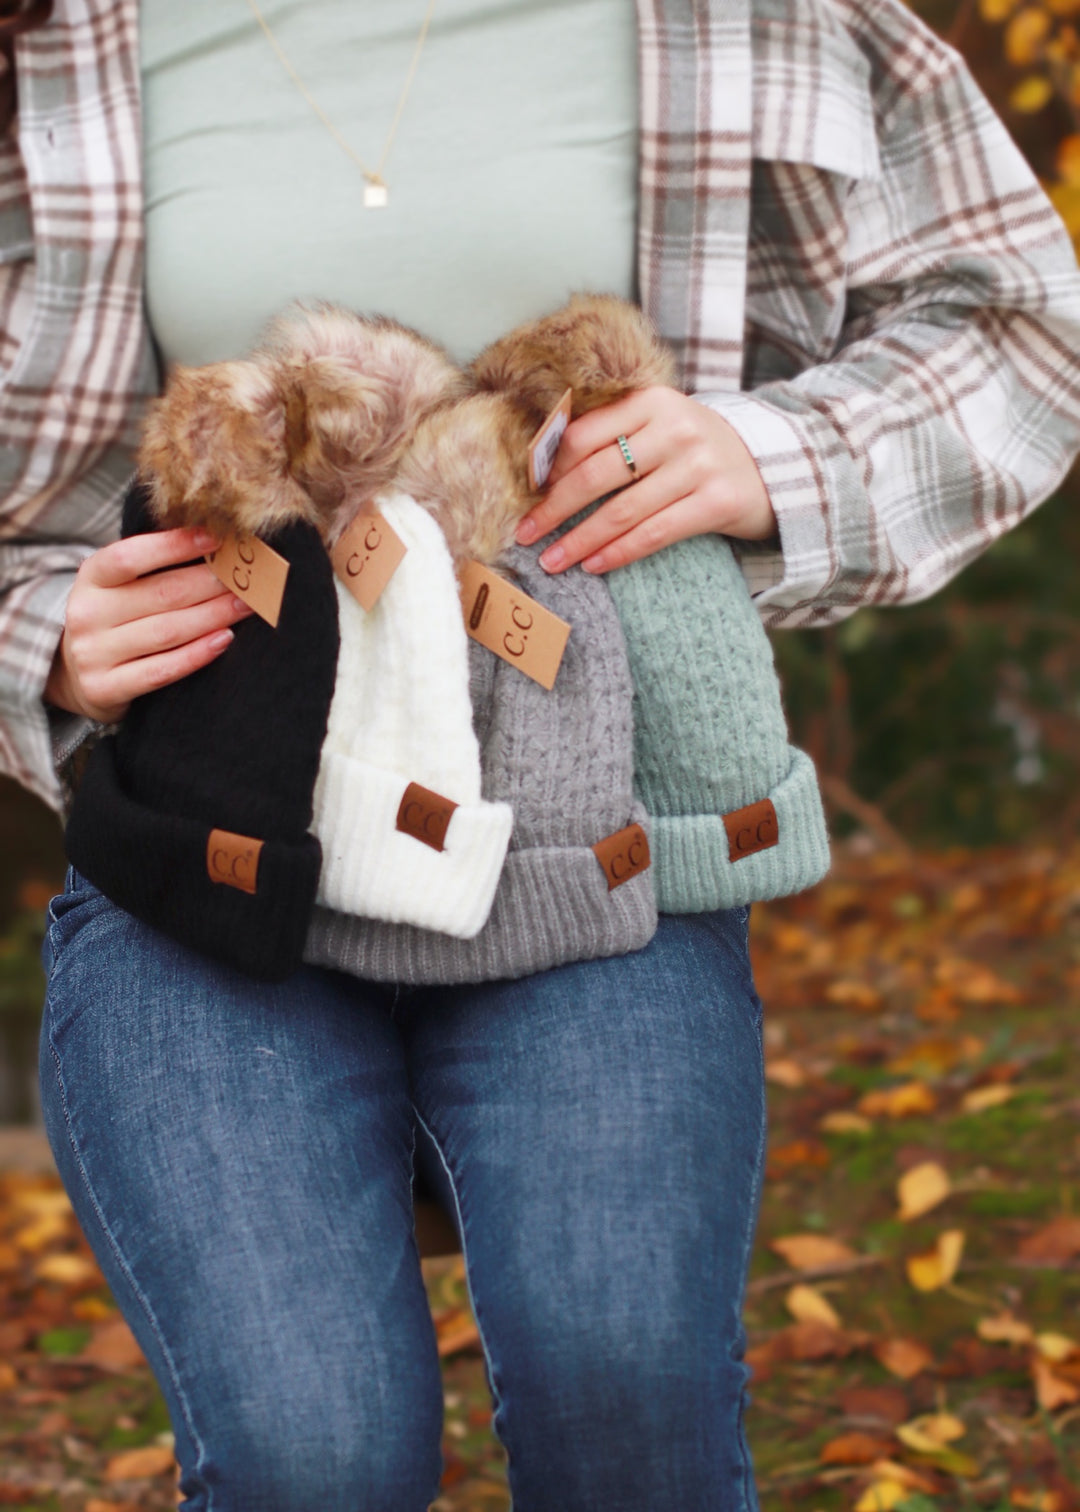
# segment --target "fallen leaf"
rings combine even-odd
[[[1034,1334],[1030,1325],[1016,1318],[1009,1311],[997,1315],[979,1320],[976,1326],[976,1331],[981,1339],[992,1342],[1014,1345],[1027,1345],[1033,1341]]]
[[[890,1429],[906,1419],[909,1411],[907,1396],[902,1388],[894,1386],[853,1386],[840,1393],[840,1405],[845,1415],[851,1420],[882,1424]]]
[[[883,1000],[881,992],[861,980],[853,979],[839,979],[832,982],[826,987],[825,994],[827,1001],[834,1005],[864,1012],[874,1012],[882,1006]]]
[[[1007,1085],[988,1085],[972,1089],[962,1096],[960,1106],[962,1111],[968,1114],[976,1114],[999,1107],[1011,1101],[1015,1094],[1015,1089]]]
[[[1039,1354],[1052,1363],[1061,1363],[1069,1359],[1080,1347],[1071,1337],[1055,1332],[1049,1331],[1037,1334],[1034,1341]]]
[[[1064,1405],[1070,1405],[1080,1400],[1080,1388],[1056,1374],[1048,1363],[1037,1354],[1031,1361],[1031,1370],[1039,1406],[1045,1411],[1051,1412]]]
[[[796,1060],[785,1058],[767,1060],[765,1074],[766,1080],[774,1084],[795,1090],[806,1084],[806,1073]]]
[[[903,1337],[895,1337],[879,1341],[874,1350],[875,1356],[881,1365],[892,1374],[903,1380],[911,1379],[933,1364],[933,1356],[925,1346],[916,1340]]]
[[[175,1456],[173,1448],[157,1445],[150,1445],[125,1451],[114,1456],[107,1462],[103,1478],[108,1482],[114,1482],[150,1478],[172,1472],[175,1466]]]
[[[916,1116],[933,1112],[937,1105],[935,1094],[924,1082],[916,1080],[892,1088],[872,1090],[864,1095],[857,1104],[858,1111],[869,1117],[884,1116],[896,1119]]]
[[[464,1312],[452,1317],[437,1329],[437,1346],[439,1358],[444,1358],[479,1343],[481,1338],[476,1324],[471,1314]]]
[[[925,1161],[908,1170],[900,1179],[897,1186],[897,1193],[900,1207],[899,1216],[903,1221],[909,1221],[933,1209],[950,1195],[951,1185],[948,1174],[938,1162]]]
[[[767,1173],[770,1178],[775,1179],[796,1168],[805,1167],[824,1168],[828,1166],[830,1158],[828,1148],[818,1140],[799,1139],[771,1148],[768,1153]]]
[[[1031,74],[1019,82],[1009,94],[1008,101],[1010,108],[1022,114],[1031,114],[1042,110],[1054,96],[1053,84],[1049,78],[1040,74]]]
[[[929,1476],[909,1465],[903,1464],[890,1459],[875,1462],[871,1468],[872,1472],[880,1478],[893,1479],[905,1486],[907,1490],[933,1494],[937,1488],[935,1481]]]
[[[92,1323],[115,1319],[117,1315],[115,1307],[99,1297],[91,1296],[81,1298],[74,1302],[71,1310],[74,1317],[80,1321]]]
[[[1022,994],[1012,985],[983,964],[957,957],[947,957],[938,963],[934,975],[938,984],[947,988],[963,1002],[980,1005],[995,1004],[1014,1004],[1022,1001]]]
[[[25,1253],[36,1254],[43,1250],[50,1244],[62,1238],[66,1238],[70,1231],[69,1217],[59,1212],[45,1214],[19,1229],[14,1236],[14,1244]]]
[[[897,1427],[896,1434],[907,1447],[921,1453],[932,1454],[948,1444],[963,1436],[966,1430],[962,1421],[952,1414],[947,1413],[923,1414]]]
[[[1009,21],[1005,34],[1005,55],[1012,65],[1020,67],[1035,63],[1040,57],[1043,44],[1053,24],[1051,15],[1034,5],[1027,5]]]
[[[889,1512],[902,1501],[908,1499],[909,1489],[903,1482],[891,1479],[877,1480],[867,1487],[855,1504],[854,1512]]]
[[[866,1134],[873,1131],[874,1126],[871,1120],[860,1114],[843,1110],[836,1110],[827,1114],[820,1120],[819,1128],[822,1132],[834,1134]]]
[[[815,1321],[823,1323],[834,1329],[842,1328],[841,1319],[830,1303],[819,1290],[806,1284],[796,1284],[786,1293],[785,1304],[792,1317],[799,1321]]]
[[[5,1242],[0,1242],[0,1272],[8,1272],[18,1270],[22,1263],[22,1257],[13,1245]]]
[[[18,1377],[13,1366],[6,1362],[0,1360],[0,1393],[11,1391],[18,1383]]]
[[[889,1452],[890,1442],[863,1432],[853,1432],[841,1435],[827,1442],[820,1451],[819,1460],[824,1465],[859,1466],[874,1463]]]
[[[73,1211],[67,1194],[59,1186],[51,1184],[47,1186],[34,1185],[15,1192],[11,1203],[15,1210],[39,1217],[50,1217],[61,1216],[73,1219]]]
[[[850,1354],[860,1341],[860,1337],[816,1319],[806,1319],[792,1324],[782,1331],[787,1337],[786,1350],[787,1359],[802,1363],[831,1358],[842,1358]]]
[[[1024,1239],[1018,1247],[1017,1256],[1023,1260],[1051,1264],[1064,1264],[1080,1253],[1080,1217],[1060,1216],[1033,1234]]]
[[[769,1247],[778,1254],[795,1270],[812,1270],[845,1263],[858,1258],[856,1252],[848,1245],[826,1236],[810,1233],[805,1233],[781,1237],[772,1241]]]
[[[904,1264],[910,1283],[919,1291],[927,1292],[939,1289],[950,1282],[956,1274],[963,1253],[965,1238],[964,1232],[960,1230],[949,1230],[940,1234],[933,1250],[908,1257]]]
[[[115,1318],[96,1331],[79,1356],[80,1360],[111,1370],[126,1371],[145,1364],[143,1353],[129,1327],[123,1319]]]
[[[1010,1492],[1010,1506],[1026,1509],[1030,1512],[1067,1512],[1068,1504],[1063,1493],[1056,1490],[1029,1490],[1018,1488]]]
[[[84,1256],[72,1253],[61,1253],[44,1256],[34,1265],[34,1273],[37,1279],[65,1285],[78,1285],[89,1281],[102,1279],[96,1263]]]

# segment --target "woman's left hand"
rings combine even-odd
[[[524,517],[516,536],[521,545],[537,540],[599,497],[620,490],[540,556],[541,567],[556,573],[579,561],[588,572],[602,573],[649,555],[682,538],[716,532],[746,539],[766,539],[777,532],[776,519],[756,464],[736,431],[717,413],[671,388],[658,386],[636,392],[615,403],[585,414],[571,423],[562,439],[545,498]],[[625,436],[638,471],[634,482],[616,438]]]

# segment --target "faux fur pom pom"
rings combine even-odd
[[[171,374],[164,394],[150,408],[138,457],[138,468],[149,488],[149,508],[161,528],[204,526],[218,534],[251,534],[299,520],[315,520],[314,504],[288,471],[285,443],[285,406],[274,373],[255,361],[233,361],[196,368],[177,367]]]
[[[479,389],[508,394],[528,411],[537,426],[570,386],[573,390],[573,417],[623,398],[632,391],[676,382],[675,360],[641,310],[615,295],[578,295],[559,311],[519,327],[484,350],[468,368]]]

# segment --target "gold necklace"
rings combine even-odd
[[[376,167],[371,169],[339,131],[310,92],[268,24],[255,0],[247,0],[248,5],[279,60],[314,113],[341,148],[360,170],[365,180],[363,204],[368,208],[384,208],[388,205],[389,192],[383,173],[427,37],[437,0],[430,0],[416,41],[406,78]]]

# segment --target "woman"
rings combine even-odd
[[[622,434],[642,476],[544,555],[552,573],[580,560],[601,573],[701,531],[743,540],[744,569],[771,624],[826,623],[860,605],[926,595],[1054,488],[1080,433],[1080,285],[1064,230],[959,62],[898,4],[638,3],[598,0],[582,6],[441,0],[384,165],[378,161],[421,37],[420,5],[268,7],[269,37],[245,4],[71,3],[19,45],[20,137],[7,140],[6,431],[4,662],[6,769],[57,803],[57,769],[95,720],[117,719],[132,699],[221,655],[243,610],[202,567],[179,567],[208,543],[174,532],[111,546],[140,397],[156,382],[143,339],[136,21],[143,27],[149,315],[167,358],[232,356],[287,297],[315,294],[394,313],[462,350],[589,284],[635,293],[681,356],[685,394],[656,389],[570,427],[534,539],[626,479]],[[169,1400],[188,1508],[423,1507],[436,1492],[441,1405],[435,1350],[410,1229],[414,1126],[455,1202],[517,1508],[751,1508],[757,1503],[742,1429],[741,1298],[757,1200],[764,1126],[758,1007],[747,964],[745,912],[667,917],[645,951],[480,987],[403,993],[308,968],[282,988],[256,987],[154,937],[75,876],[52,910],[43,1063],[45,1117],[74,1205]]]

